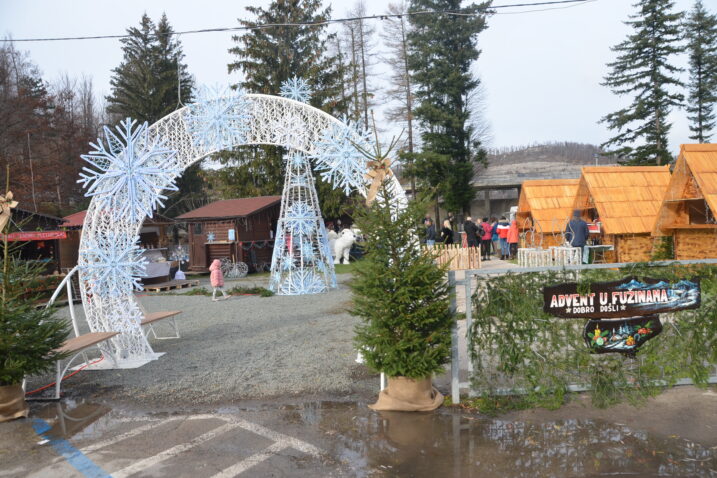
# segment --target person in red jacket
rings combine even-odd
[[[519,238],[519,232],[516,219],[511,221],[510,226],[508,230],[507,239],[509,245],[510,253],[510,258],[512,259],[516,257],[517,253]]]
[[[507,239],[509,229],[510,225],[505,216],[503,216],[497,224],[497,232],[499,237],[500,245],[501,257],[500,255],[501,260],[509,259],[508,258],[510,254],[509,245]]]
[[[489,257],[491,252],[492,240],[492,225],[488,222],[488,218],[484,217],[482,221],[481,226],[483,230],[483,235],[481,238],[481,247],[483,259],[487,261],[491,259]]]

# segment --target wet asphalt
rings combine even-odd
[[[444,407],[433,413],[373,412],[362,402],[312,401],[290,403],[245,401],[209,409],[145,409],[123,405],[66,399],[58,403],[33,403],[31,418],[0,424],[0,477],[82,477],[86,476],[143,477],[309,476],[368,477],[456,477],[717,476],[717,434],[711,432],[717,424],[717,392],[689,387],[671,390],[647,407],[620,406],[600,412],[579,401],[557,411],[533,410],[490,417],[456,407]]]

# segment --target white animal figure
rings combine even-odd
[[[330,250],[332,255],[335,255],[335,243],[339,236],[333,229],[329,229],[328,233],[329,249]]]
[[[349,264],[349,258],[350,250],[356,239],[354,233],[351,229],[345,229],[340,232],[338,239],[336,239],[334,249],[334,264],[340,264],[342,256],[344,260],[343,264]]]

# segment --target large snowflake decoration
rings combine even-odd
[[[182,171],[173,162],[176,152],[164,146],[163,141],[155,139],[151,141],[148,132],[148,126],[146,122],[133,130],[137,121],[127,118],[116,129],[116,133],[106,126],[104,130],[107,146],[98,138],[97,144],[89,143],[95,150],[81,157],[97,169],[82,168],[80,183],[87,189],[85,196],[99,199],[105,208],[110,210],[114,218],[129,217],[133,222],[145,216],[152,217],[154,209],[163,205],[162,200],[167,198],[160,193],[165,189],[177,191],[174,180]]]
[[[300,116],[294,113],[289,113],[272,122],[272,140],[274,144],[280,145],[290,149],[302,149],[305,142],[306,132],[306,123]]]
[[[82,251],[86,262],[80,263],[80,268],[86,276],[87,281],[91,288],[90,292],[101,295],[114,296],[126,295],[131,293],[133,289],[142,290],[140,280],[146,273],[147,259],[141,255],[143,251],[136,243],[138,236],[129,237],[125,234],[109,231],[98,237],[88,238]]]
[[[308,83],[305,79],[294,76],[294,77],[288,79],[282,83],[280,90],[281,96],[293,100],[306,103],[308,102],[312,93],[312,90]]]
[[[188,115],[186,119],[189,132],[192,136],[194,145],[207,150],[219,150],[228,149],[239,144],[246,143],[251,123],[251,117],[249,103],[243,91],[234,91],[228,88],[216,87],[212,88],[203,87],[200,91],[196,102],[188,106]]]
[[[356,146],[368,151],[372,150],[370,135],[366,132],[349,124],[348,126],[333,125],[324,131],[320,139],[316,144],[315,163],[323,179],[329,182],[336,188],[343,189],[347,195],[353,190],[359,190],[365,187],[366,182],[365,175],[367,171],[367,159]]]
[[[292,204],[287,211],[285,222],[285,226],[296,236],[308,236],[316,229],[317,223],[317,212],[305,202],[299,201]]]
[[[319,293],[326,291],[327,285],[319,275],[315,274],[312,269],[302,269],[291,272],[280,285],[280,292],[284,295],[298,295]]]
[[[305,242],[302,242],[300,247],[301,253],[302,259],[303,257],[304,262],[311,262],[313,263],[316,259],[316,257],[312,243],[309,241]]]

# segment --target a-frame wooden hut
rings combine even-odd
[[[527,246],[541,246],[545,248],[562,245],[564,232],[566,225],[572,214],[573,207],[580,179],[549,179],[547,180],[527,180],[522,183],[516,219],[519,227],[526,235]]]
[[[584,167],[576,195],[574,209],[581,210],[583,219],[591,223],[600,222],[599,238],[601,243],[614,245],[614,252],[606,254],[606,260],[620,262],[638,262],[650,260],[653,252],[653,241],[652,233],[661,203],[670,180],[669,166],[632,166]]]
[[[654,230],[654,236],[672,236],[675,259],[690,259],[717,258],[717,144],[690,144],[681,146],[681,150],[657,218]]]

